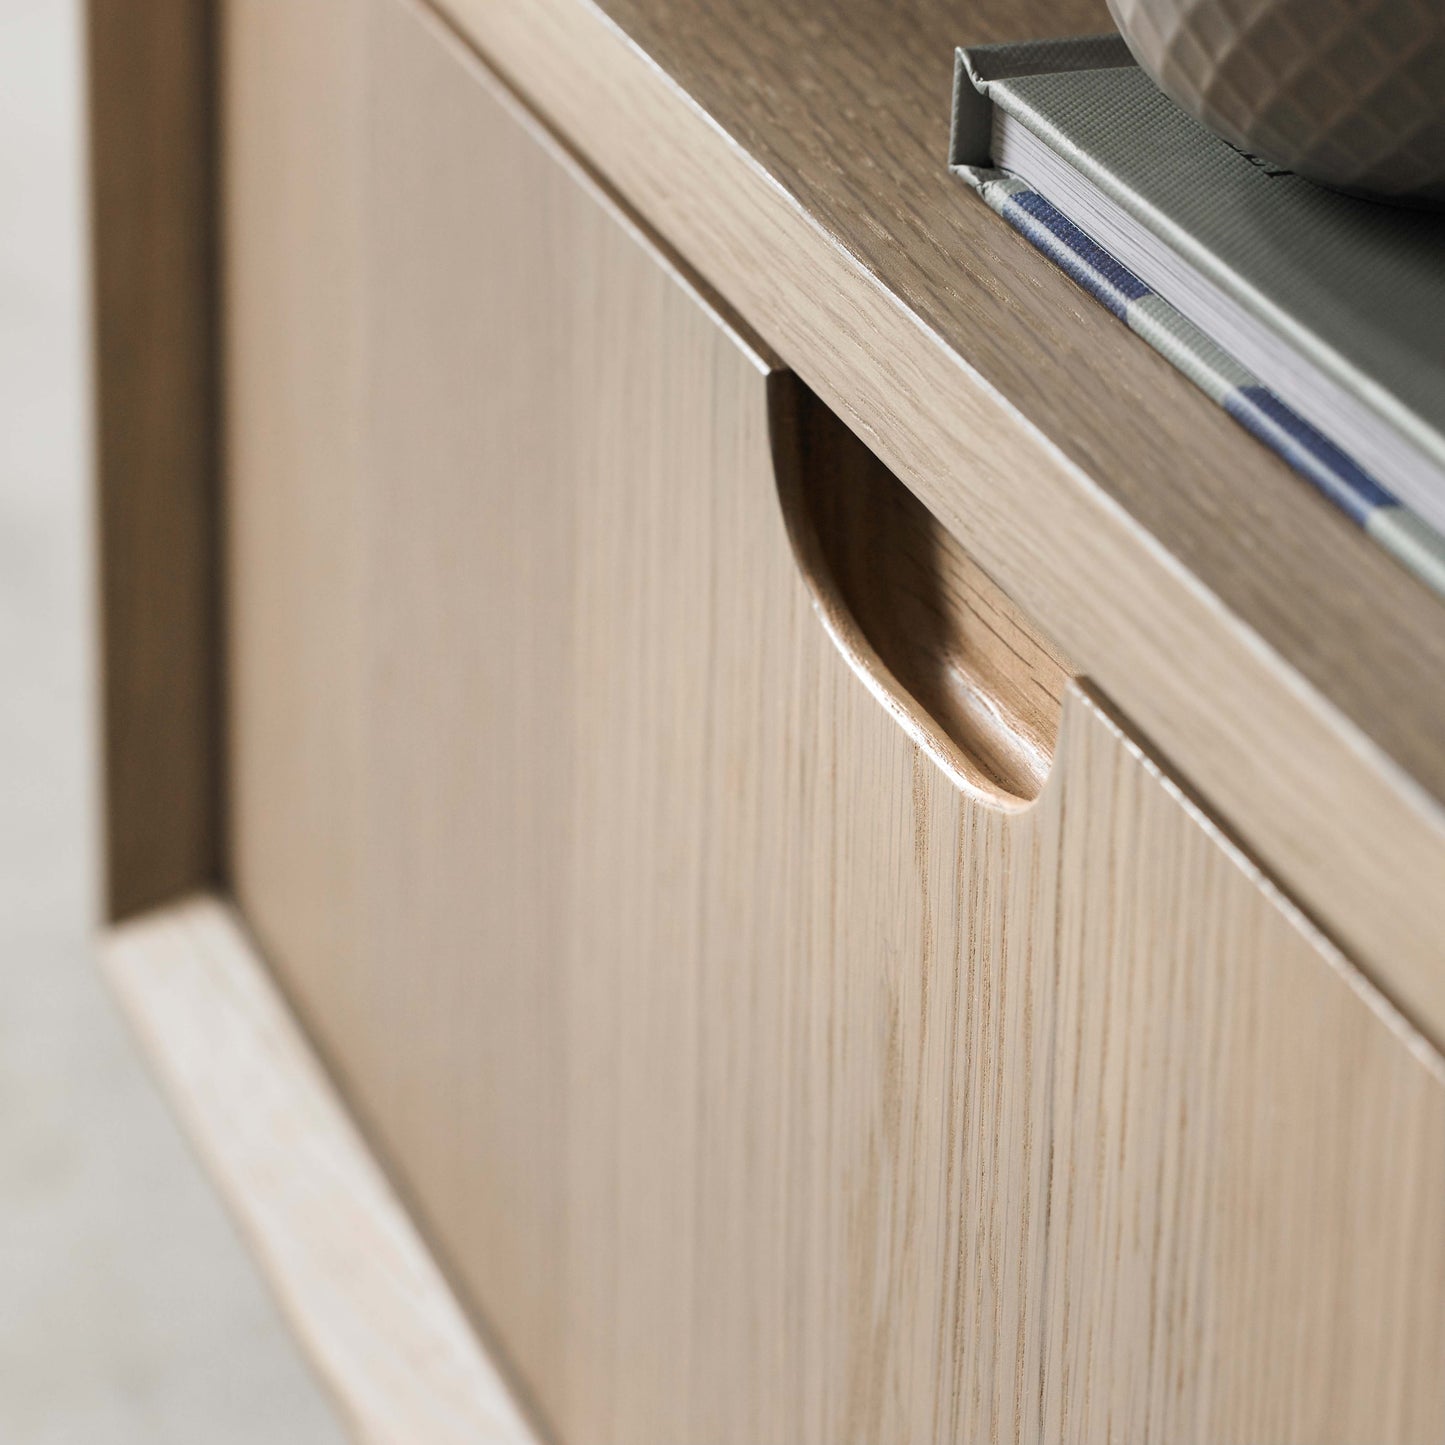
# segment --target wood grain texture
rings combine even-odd
[[[121,0],[87,0],[95,375],[97,508],[99,525],[107,917],[119,918],[217,878],[220,830],[214,359],[213,92],[211,5],[204,0],[160,0],[138,7]]]
[[[960,43],[1109,29],[1101,0],[909,0],[818,6],[815,0],[436,0],[454,23],[927,504],[979,564],[1123,711],[1435,1038],[1445,1038],[1445,978],[1437,913],[1445,878],[1445,607],[994,215],[944,168],[953,46]]]
[[[534,1445],[535,1437],[477,1340],[384,1176],[376,1165],[230,908],[214,897],[199,894],[110,930],[101,952],[105,971],[175,1109],[273,1286],[286,1315],[345,1414],[355,1440],[398,1445]]]
[[[362,9],[348,0],[310,0],[297,7],[262,1],[220,6],[219,27],[227,63],[223,93],[224,238],[225,517],[226,569],[239,580],[228,592],[225,635],[229,728],[226,775],[234,835],[247,839],[246,855],[233,868],[284,907],[306,951],[341,957],[356,952],[357,855],[363,828],[358,781],[366,700],[357,666],[362,628],[360,505],[365,319],[362,194],[367,151],[366,30]]]
[[[963,791],[859,681],[864,635],[829,638],[788,543],[775,468],[818,456],[797,385],[630,226],[436,25],[401,0],[370,0],[366,116],[364,438],[334,526],[360,538],[354,625],[335,635],[305,609],[267,641],[300,658],[329,638],[344,685],[296,689],[289,666],[258,674],[232,720],[241,781],[271,813],[263,833],[235,830],[236,889],[247,918],[438,1248],[558,1439],[575,1445],[949,1440],[1418,1441],[1445,1436],[1445,1078],[1440,1059],[1196,807],[1085,686],[1067,684],[1051,774],[1034,806],[1008,813]],[[360,839],[310,830],[301,739],[345,728],[359,685],[364,723],[343,791],[359,799]],[[297,542],[232,571],[241,628],[265,620],[311,569],[336,579],[329,539],[300,527]],[[232,473],[233,504],[264,509],[278,532],[312,503],[260,463]],[[284,383],[259,375],[232,427],[260,425]],[[281,881],[266,850],[292,826],[311,838]],[[318,943],[308,884],[349,915]],[[308,309],[270,324],[329,332],[337,315]],[[289,709],[311,716],[279,740],[258,724]],[[232,267],[254,264],[237,217]],[[240,24],[265,0],[231,0]]]
[[[1074,669],[1019,612],[929,511],[810,392],[788,386],[772,422],[782,510],[801,572],[811,588],[822,620],[855,670],[899,723],[964,790],[996,807],[1013,810],[1037,800],[1052,765],[1063,697]]]

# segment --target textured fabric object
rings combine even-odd
[[[1411,203],[1445,206],[1445,5],[1439,0],[1108,0],[1109,8],[1141,66],[1176,103],[1237,146],[1326,185]]]
[[[1200,330],[1024,182],[1001,171],[962,166],[960,173],[974,185],[988,205],[1281,457],[1434,591],[1445,597],[1445,539],[1407,509],[1354,460],[1318,432]]]

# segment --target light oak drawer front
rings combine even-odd
[[[444,29],[410,0],[227,0],[225,22],[230,859],[243,913],[444,1259],[547,1426],[568,1445],[788,1445],[939,1440],[1379,1441],[1445,1438],[1445,1082],[1440,1063],[1184,794],[837,423],[624,220]],[[859,486],[915,520],[827,535]],[[988,713],[992,697],[1023,751],[989,754],[951,678]],[[939,583],[914,629],[889,628],[918,574]],[[902,534],[920,540],[901,583],[876,561]]]

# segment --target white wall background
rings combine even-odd
[[[232,1441],[301,1445],[343,1438],[229,1224],[167,1115],[94,971],[89,945],[96,879],[92,610],[80,8],[73,0],[0,0],[0,1442],[9,1445],[232,1445]]]

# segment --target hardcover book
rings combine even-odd
[[[1445,215],[1399,209],[1329,191],[1239,152],[1176,107],[1137,66],[1121,38],[1111,36],[961,49],[956,69],[951,164],[998,211],[1438,590],[1445,590],[1445,297]]]

